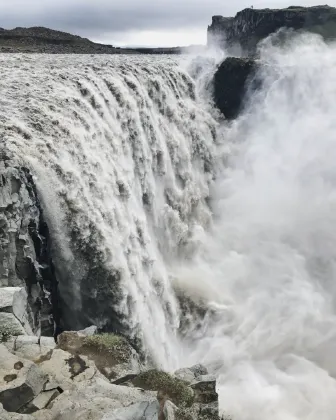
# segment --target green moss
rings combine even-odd
[[[97,352],[97,355],[105,354],[106,357],[113,356],[115,360],[115,363],[119,362],[127,362],[131,356],[131,348],[126,339],[120,336],[110,333],[104,333],[95,335],[86,337],[83,343],[82,349],[85,355],[85,349],[93,351],[94,353]]]
[[[193,390],[189,387],[187,383],[179,379],[173,377],[167,373],[162,371],[155,370],[151,370],[138,375],[133,381],[134,385],[143,389],[148,390],[156,391],[160,392],[162,396],[166,396],[168,398],[178,406],[186,406],[188,407],[192,405],[194,397]]]
[[[85,338],[84,343],[85,345],[89,345],[94,346],[103,350],[113,350],[117,347],[127,344],[125,339],[124,338],[114,334],[110,333],[102,333],[104,334],[99,334],[91,336]]]

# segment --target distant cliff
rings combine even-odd
[[[326,39],[332,39],[336,38],[336,8],[331,7],[327,6],[304,7],[294,6],[284,9],[263,9],[259,10],[250,8],[242,10],[234,18],[228,18],[220,16],[213,16],[212,23],[208,28],[208,46],[217,41],[222,46],[229,46],[239,45],[245,52],[254,53],[258,42],[272,33],[283,27],[298,30],[304,30],[320,34]]]
[[[85,38],[67,33],[42,27],[22,28],[19,27],[14,29],[8,30],[0,28],[0,52],[15,52],[42,53],[72,53],[83,54],[87,53],[92,54],[108,54],[127,53],[129,50],[124,50],[108,45],[95,43]]]
[[[38,27],[24,28],[19,27],[9,30],[0,28],[0,53],[39,53],[62,54],[178,54],[183,53],[185,49],[180,47],[172,48],[121,48],[93,42],[88,39],[68,33],[54,30],[43,27]]]

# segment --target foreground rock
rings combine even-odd
[[[46,419],[50,418],[60,420],[91,420],[114,419],[116,410],[124,409],[126,407],[133,411],[135,405],[141,403],[146,405],[156,403],[156,393],[143,391],[138,389],[114,385],[101,378],[94,378],[90,380],[81,382],[71,390],[67,390],[52,402],[48,410],[43,410]],[[145,420],[146,418],[139,417],[139,420]],[[137,417],[133,417],[132,420],[137,420]],[[125,420],[126,416],[121,418]]]
[[[22,336],[13,337],[4,344],[0,344],[0,412],[0,418],[8,420],[165,420],[219,420],[218,409],[218,398],[215,379],[209,375],[206,368],[200,365],[178,370],[174,375],[154,369],[145,370],[140,365],[134,350],[123,337],[119,337],[112,334],[95,334],[96,330],[92,327],[81,332],[64,332],[58,338],[58,343],[56,347],[51,338]]]
[[[242,109],[244,105],[244,101],[248,89],[255,91],[261,86],[261,83],[256,76],[256,72],[258,64],[256,60],[230,57],[224,60],[217,70],[214,77],[214,97],[216,105],[227,119],[232,119],[236,117]]]
[[[259,41],[281,28],[290,28],[296,30],[302,30],[320,34],[327,40],[331,40],[336,38],[336,9],[328,6],[302,7],[298,6],[294,6],[284,9],[261,9],[261,10],[250,8],[242,10],[233,18],[228,18],[220,16],[213,16],[212,23],[208,28],[208,44],[218,43],[224,48],[232,47],[238,44],[246,54],[254,54]]]
[[[47,374],[51,382],[57,383],[63,390],[70,390],[76,388],[77,384],[83,382],[93,379],[93,377],[106,379],[101,375],[100,375],[96,365],[85,356],[74,356],[60,349],[55,349],[48,354],[47,357],[41,359],[37,363],[42,370]]]

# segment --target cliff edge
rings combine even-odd
[[[248,8],[241,11],[234,17],[213,16],[212,23],[208,28],[208,45],[212,45],[217,42],[221,47],[231,47],[236,45],[240,46],[245,53],[250,55],[255,53],[258,42],[275,32],[281,28],[290,28],[296,30],[308,31],[322,35],[327,40],[336,39],[336,8],[325,5],[321,6],[308,7],[292,6],[285,9],[258,9]]]

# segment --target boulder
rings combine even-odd
[[[175,377],[184,381],[188,383],[192,383],[196,381],[203,375],[207,375],[208,371],[207,370],[204,366],[199,364],[194,366],[190,368],[185,368],[177,370],[174,374]]]
[[[190,384],[196,380],[195,375],[190,369],[186,368],[181,368],[183,369],[180,369],[174,373],[174,376],[179,379]]]
[[[136,374],[140,372],[140,365],[137,353],[131,346],[126,339],[117,335],[107,333],[88,336],[78,332],[63,332],[58,338],[58,347],[74,355],[84,355],[94,362],[101,373],[106,376],[109,380],[115,381],[127,374]]]
[[[95,377],[101,377],[106,380],[104,376],[100,374],[94,362],[90,360],[85,356],[72,354],[59,349],[51,350],[47,358],[37,362],[41,370],[50,377],[50,379],[58,384],[64,390],[75,389],[78,383],[87,381]]]
[[[19,335],[21,336],[14,337],[5,343],[4,343],[8,350],[12,353],[21,358],[27,359],[35,362],[47,357],[48,353],[56,347],[53,337],[47,337],[27,336]]]
[[[252,59],[236,58],[233,57],[225,59],[218,68],[214,76],[214,97],[215,103],[224,116],[228,119],[236,118],[243,107],[246,94],[248,89],[255,91],[261,87],[261,82],[256,76],[256,71],[258,67],[258,62]]]
[[[43,391],[28,404],[22,409],[20,411],[21,413],[28,414],[34,413],[40,410],[47,408],[50,403],[60,395],[60,392],[56,389],[48,391]]]
[[[5,410],[12,412],[18,411],[35,398],[42,390],[44,385],[47,381],[47,376],[38,366],[31,362],[26,360],[22,360],[10,353],[4,345],[0,345],[0,402]]]
[[[156,392],[152,392],[121,386],[113,385],[101,378],[95,376],[92,380],[80,382],[76,384],[77,386],[72,389],[67,390],[50,404],[50,411],[52,414],[52,419],[69,420],[102,420],[104,417],[109,418],[108,416],[114,415],[115,410],[130,406],[133,404],[142,403],[148,404],[155,403],[157,407]]]

